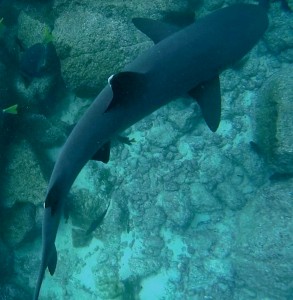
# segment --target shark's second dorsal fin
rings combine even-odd
[[[157,43],[171,35],[181,29],[182,28],[173,25],[167,24],[163,22],[145,18],[134,18],[132,20],[135,26],[146,35],[151,39],[152,39],[154,43]]]
[[[218,76],[213,79],[209,81],[203,83],[198,86],[190,91],[189,90],[189,95],[196,99],[201,109],[204,118],[207,124],[211,131],[215,132],[219,125],[221,117],[221,101],[220,82]]]
[[[106,113],[112,109],[118,106],[124,106],[128,104],[128,103],[132,103],[134,98],[142,94],[144,89],[146,80],[145,79],[145,75],[141,73],[134,72],[128,71],[124,71],[126,72],[121,72],[111,76],[108,80],[109,85],[112,89],[113,94],[113,98],[105,112]]]

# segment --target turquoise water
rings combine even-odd
[[[293,16],[280,2],[274,1],[268,12],[270,24],[265,34],[253,49],[243,59],[220,73],[222,102],[221,123],[216,133],[210,131],[196,102],[185,95],[152,113],[121,134],[132,141],[130,145],[115,137],[112,142],[109,163],[89,161],[79,174],[67,197],[56,240],[58,257],[56,271],[52,277],[47,270],[38,299],[121,299],[126,300],[199,299],[256,299],[293,300],[293,151],[292,147],[293,139]],[[0,105],[2,112],[0,118],[0,299],[32,299],[41,262],[43,206],[49,179],[55,162],[61,149],[72,129],[107,82],[109,76],[116,73],[143,51],[152,47],[153,43],[133,26],[131,19],[135,17],[146,17],[170,22],[189,21],[190,13],[195,11],[195,21],[222,7],[245,1],[115,1],[17,1],[1,0],[0,5]],[[99,219],[109,205],[106,216]]]

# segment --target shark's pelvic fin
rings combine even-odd
[[[50,188],[50,189],[47,194],[44,205],[45,208],[51,208],[51,215],[53,215],[54,214],[56,210],[58,205],[58,201],[60,192],[60,188],[57,183]]]
[[[133,72],[125,71],[127,72],[121,72],[114,75],[110,77],[108,81],[112,89],[113,93],[113,98],[111,102],[105,112],[109,112],[112,109],[119,106],[124,106],[132,103],[128,103],[134,98],[141,96],[143,93],[146,81],[145,75],[141,73]]]
[[[201,84],[197,87],[193,89],[189,92],[189,95],[196,99],[201,109],[204,118],[207,124],[211,131],[215,132],[219,125],[221,117],[221,100],[220,83],[218,75],[217,77],[207,82]]]
[[[158,21],[150,19],[144,18],[136,18],[132,19],[133,23],[136,27],[137,28],[150,38],[155,44],[166,38],[181,29],[180,27],[168,24]]]
[[[109,162],[110,156],[110,149],[111,143],[110,141],[106,143],[93,155],[92,160],[100,161],[106,164],[107,163]]]
[[[55,272],[56,267],[57,263],[57,253],[56,248],[54,243],[53,247],[49,262],[48,263],[48,269],[51,275],[53,275]]]

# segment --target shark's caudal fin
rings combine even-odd
[[[45,268],[41,267],[37,283],[34,294],[33,299],[33,300],[37,300],[39,299],[39,295],[40,291],[44,276],[45,270]]]
[[[40,291],[44,277],[46,268],[48,267],[50,274],[53,275],[55,271],[57,263],[57,253],[55,245],[53,245],[52,251],[49,259],[47,265],[46,264],[45,257],[42,258],[42,263],[40,269],[38,278],[37,282],[33,299],[36,300],[38,300]]]

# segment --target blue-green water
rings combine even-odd
[[[270,25],[263,38],[242,60],[226,70],[220,76],[222,100],[221,124],[215,134],[206,125],[196,102],[185,95],[163,107],[126,130],[123,135],[133,140],[130,146],[118,139],[113,140],[109,164],[89,160],[77,178],[66,200],[64,216],[61,221],[56,241],[58,256],[57,269],[52,277],[47,270],[40,294],[40,299],[119,299],[128,300],[195,299],[235,299],[288,300],[293,299],[293,107],[293,15],[278,2],[272,2],[269,11]],[[46,190],[55,160],[71,129],[107,82],[109,76],[119,71],[139,54],[154,44],[134,27],[130,20],[134,17],[145,17],[167,21],[179,16],[174,12],[195,12],[195,21],[217,9],[240,1],[119,1],[23,1],[1,0],[0,5],[0,105],[1,111],[17,104],[17,114],[3,111],[0,117],[0,299],[32,299],[41,261],[41,230]],[[111,202],[103,222],[96,222]],[[92,224],[96,224],[90,234],[85,234]],[[292,1],[286,3],[292,7]]]

